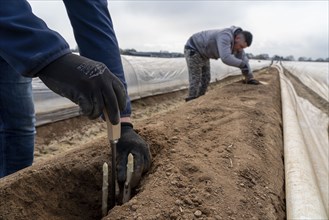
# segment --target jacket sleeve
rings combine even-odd
[[[235,57],[242,60],[245,65],[247,65],[249,72],[252,72],[249,64],[249,60],[245,52],[244,51],[243,49],[241,52],[236,54]]]
[[[249,79],[253,78],[252,70],[249,64],[249,60],[245,52],[243,50],[235,56],[237,57],[237,58],[242,60],[243,62],[247,67],[248,71],[246,71],[247,73],[244,72],[245,70],[246,69],[240,68],[244,76],[245,76]]]
[[[227,64],[227,65],[236,67],[240,68],[244,66],[245,64],[245,62],[241,59],[236,58],[232,53],[231,44],[231,36],[229,36],[229,34],[224,33],[226,34],[219,35],[217,39],[217,43],[218,51],[220,57],[223,63]]]
[[[3,4],[4,1],[1,1],[0,12],[0,56],[17,72],[28,77],[35,77],[37,72],[38,72],[50,63],[62,56],[71,53],[69,45],[61,35],[54,31],[48,28],[45,22],[33,14],[30,4],[25,0],[19,1],[7,1]]]

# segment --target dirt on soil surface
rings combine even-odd
[[[130,201],[121,206],[114,206],[102,220],[122,219],[153,220],[182,219],[285,219],[284,167],[280,87],[278,72],[275,68],[267,68],[256,73],[257,79],[267,83],[259,86],[243,84],[239,77],[231,77],[211,85],[206,95],[186,103],[184,99],[186,90],[143,99],[133,102],[133,116],[134,128],[149,144],[153,158],[151,170],[145,175]],[[102,163],[110,161],[111,156],[106,136],[106,124],[101,121],[90,121],[81,117],[37,128],[37,134],[34,165],[0,180],[0,219],[48,219],[61,220],[102,219],[101,207],[102,183]]]

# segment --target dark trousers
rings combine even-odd
[[[210,63],[209,59],[203,58],[198,52],[193,49],[185,48],[184,50],[185,58],[187,63],[189,78],[189,82],[188,97],[191,98],[195,98],[205,94],[209,85],[211,76],[210,73]]]

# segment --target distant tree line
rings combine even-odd
[[[290,61],[296,61],[295,57],[291,55],[285,57],[277,55],[275,55],[271,57],[267,54],[264,54],[254,55],[250,53],[247,53],[248,58],[250,59],[267,60],[273,60]],[[329,58],[324,59],[322,58],[318,58],[314,60],[311,58],[303,57],[299,57],[297,60],[298,61],[318,62],[329,62]]]
[[[166,51],[152,52],[141,52],[134,49],[120,49],[120,54],[125,55],[137,56],[150,57],[162,57],[167,58],[184,57],[184,53],[170,52]],[[263,53],[265,54],[254,55],[251,53],[247,53],[247,57],[250,59],[265,60],[272,60],[291,61],[295,61],[297,60],[291,55],[287,56],[283,57],[284,56],[275,55],[271,57],[267,54]],[[318,62],[329,62],[329,58],[324,59],[322,58],[318,58],[313,60],[312,58],[302,57],[298,57],[297,61]],[[78,47],[74,48],[76,49],[71,49],[72,52],[74,52],[78,53],[79,51]]]
[[[184,54],[175,52],[162,51],[156,52],[141,52],[134,49],[120,49],[120,53],[123,55],[139,56],[148,57],[158,57],[171,58],[180,57],[184,57]]]

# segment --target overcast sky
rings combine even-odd
[[[328,58],[328,34],[328,12],[329,0],[315,1],[224,1],[214,0],[210,1],[202,0],[186,1],[166,0],[161,1],[157,0],[140,1],[136,0],[110,0],[108,4],[119,43],[120,48],[124,49],[133,48],[139,51],[158,51],[163,50],[173,52],[183,52],[183,48],[186,41],[192,34],[203,30],[224,28],[233,25],[238,26],[253,33],[254,37],[252,46],[246,49],[247,53],[259,54],[266,53],[271,56],[276,55],[286,56],[292,55],[297,59],[302,56],[315,58]],[[76,45],[63,2],[59,0],[29,0],[34,13],[45,21],[49,27],[60,33],[68,42],[71,48],[75,49]]]

